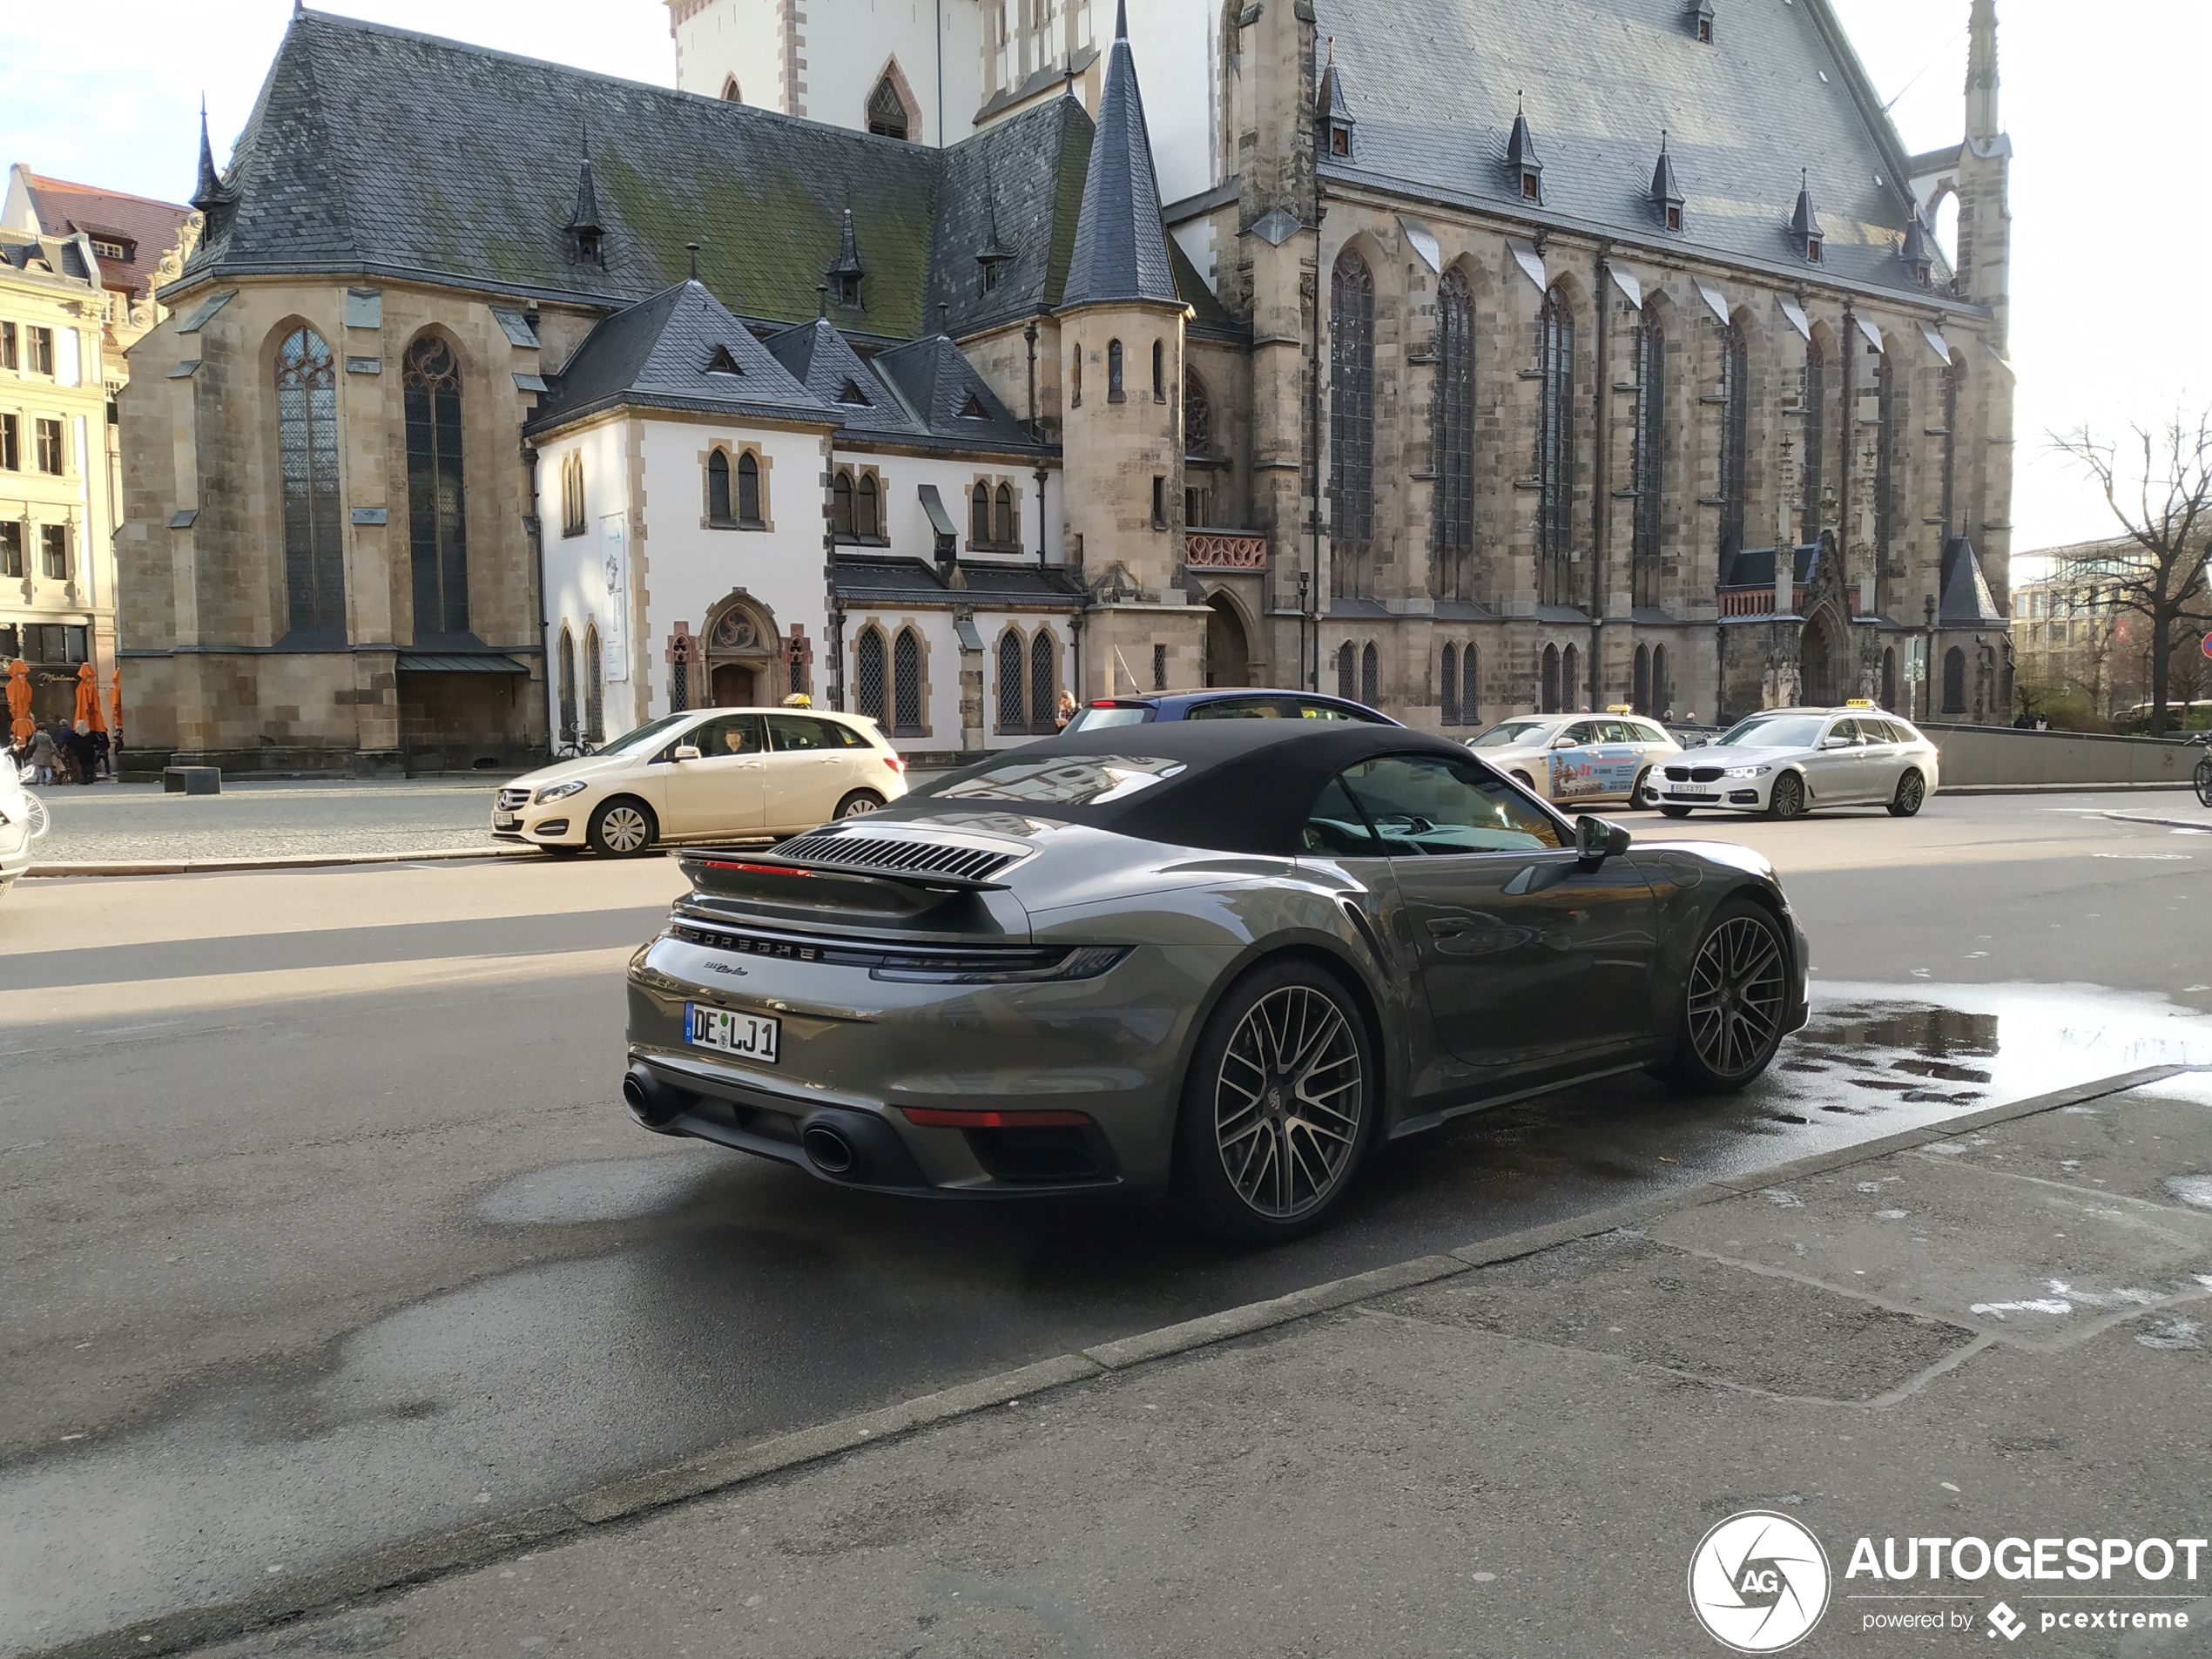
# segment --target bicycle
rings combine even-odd
[[[2212,811],[2212,732],[2190,739],[2193,743],[2209,749],[2196,765],[2194,775],[2195,791],[2202,806]]]
[[[573,760],[590,757],[597,752],[598,745],[590,738],[580,738],[562,745],[554,749],[553,759],[557,761]]]

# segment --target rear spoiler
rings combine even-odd
[[[797,860],[742,849],[708,847],[679,853],[678,864],[695,887],[725,891],[738,887],[759,894],[762,888],[746,878],[764,878],[769,883],[792,883],[817,877],[946,894],[1007,891],[1006,883],[930,871],[905,871],[811,860]],[[802,901],[806,895],[793,890],[776,895]],[[716,876],[738,879],[715,880]]]

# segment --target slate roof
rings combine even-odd
[[[833,409],[840,426],[854,431],[909,431],[914,423],[851,345],[825,318],[772,335],[765,347],[815,400]],[[868,402],[855,405],[844,400],[848,383]]]
[[[1804,166],[1827,233],[1824,272],[1844,281],[1919,293],[1896,249],[1908,226],[1906,156],[1825,0],[1730,4],[1721,9],[1714,44],[1696,41],[1683,0],[1313,0],[1320,32],[1333,37],[1337,64],[1362,91],[1353,160],[1320,158],[1322,172],[1522,210],[1505,155],[1520,91],[1541,146],[1545,217],[1652,239],[1652,157],[1662,131],[1688,197],[1683,244],[1727,259],[1801,266],[1787,232]]]
[[[918,558],[840,556],[832,561],[832,583],[840,598],[861,606],[906,602],[974,604],[985,609],[1076,608],[1083,604],[1086,596],[1079,583],[1062,568],[961,560],[957,566],[965,586],[951,587],[935,563]]]
[[[31,174],[28,193],[42,229],[51,235],[65,236],[80,233],[104,238],[118,238],[132,248],[132,258],[121,260],[105,255],[98,258],[104,287],[145,299],[154,267],[179,241],[191,209],[184,205]]]
[[[570,360],[529,426],[536,431],[606,408],[624,405],[714,411],[833,423],[839,417],[815,396],[699,282],[687,280],[600,321]],[[710,366],[733,361],[739,372],[733,374]]]
[[[764,322],[799,323],[817,314],[817,286],[840,256],[843,210],[850,206],[865,273],[861,311],[837,313],[840,327],[873,339],[911,340],[938,325],[938,301],[950,303],[955,327],[1056,306],[1073,247],[1091,122],[1073,100],[1062,98],[942,151],[308,10],[294,16],[225,173],[206,234],[185,276],[324,269],[442,280],[497,292],[618,306],[650,298],[685,277],[687,241],[702,242],[698,277],[740,315]],[[996,190],[1001,234],[1016,256],[986,309],[973,257],[988,238],[980,179],[984,152]],[[564,228],[577,208],[580,165],[590,160],[605,266],[572,260]]]
[[[894,391],[915,423],[926,432],[954,441],[990,447],[1037,448],[1027,428],[996,397],[953,340],[941,334],[885,351],[873,360],[880,379]]]
[[[1061,302],[1063,307],[1115,301],[1177,302],[1180,298],[1161,213],[1157,185],[1132,49],[1126,37],[1125,5],[1109,57],[1089,160],[1071,261]]]
[[[1962,536],[1951,539],[1942,559],[1938,617],[1939,624],[1946,628],[2003,627],[2008,624],[1999,611],[1979,556],[1969,538]]]
[[[34,275],[58,277],[87,283],[91,275],[79,245],[73,239],[48,235],[37,236],[0,230],[0,263]],[[42,262],[44,268],[34,270]]]

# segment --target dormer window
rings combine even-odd
[[[1506,152],[1509,173],[1521,201],[1541,205],[1543,199],[1541,181],[1542,165],[1534,145],[1533,135],[1524,112],[1518,109]]]
[[[1794,208],[1789,228],[1790,235],[1805,260],[1812,265],[1823,262],[1824,233],[1809,190],[1809,173],[1801,174],[1801,189]]]
[[[971,392],[959,412],[959,419],[982,421],[989,418],[988,413],[976,395]]]
[[[1330,56],[1324,71],[1317,100],[1316,118],[1322,149],[1331,157],[1348,160],[1353,156],[1353,129],[1356,124],[1345,96],[1342,75],[1334,60],[1333,39],[1330,40]]]
[[[847,378],[838,396],[838,401],[846,406],[867,408],[873,406],[871,401],[861,389],[855,380]]]
[[[573,232],[574,256],[577,262],[604,266],[604,233],[597,227],[580,227]]]
[[[711,374],[738,375],[745,372],[726,345],[717,344],[706,365],[705,373]]]
[[[1669,205],[1665,211],[1665,226],[1669,232],[1680,233],[1684,226],[1683,210],[1680,205]]]
[[[867,107],[867,130],[873,134],[905,141],[910,137],[910,118],[906,105],[890,75],[887,73],[878,83],[868,100]]]
[[[1715,34],[1716,13],[1712,0],[1694,0],[1688,15],[1694,37],[1701,44],[1710,44],[1714,43]]]
[[[1650,192],[1653,206],[1657,209],[1663,226],[1670,233],[1679,233],[1683,230],[1685,199],[1674,170],[1666,134],[1662,132],[1661,151],[1655,167]]]
[[[91,246],[96,256],[125,262],[132,257],[130,249],[123,242],[111,239],[92,238]]]
[[[840,274],[833,278],[832,284],[833,295],[837,304],[846,308],[858,309],[860,306],[860,279],[858,275]]]
[[[1824,237],[1816,232],[1806,238],[1805,258],[1809,263],[1819,264],[1824,262]]]
[[[1541,193],[1541,174],[1536,169],[1524,168],[1520,173],[1520,192],[1522,200],[1540,204],[1542,199]]]

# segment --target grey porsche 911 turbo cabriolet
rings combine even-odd
[[[1479,1108],[1640,1067],[1701,1091],[1743,1088],[1806,1020],[1806,945],[1768,863],[1748,850],[1710,842],[1640,842],[1599,818],[1570,821],[1456,745],[1399,728],[1283,720],[1111,727],[1000,754],[921,787],[888,809],[753,851],[698,848],[682,856],[693,888],[631,965],[625,1101],[643,1125],[780,1159],[838,1184],[936,1196],[1028,1195],[1105,1188],[1171,1192],[1205,1226],[1246,1239],[1296,1236],[1333,1211],[1372,1146]]]

